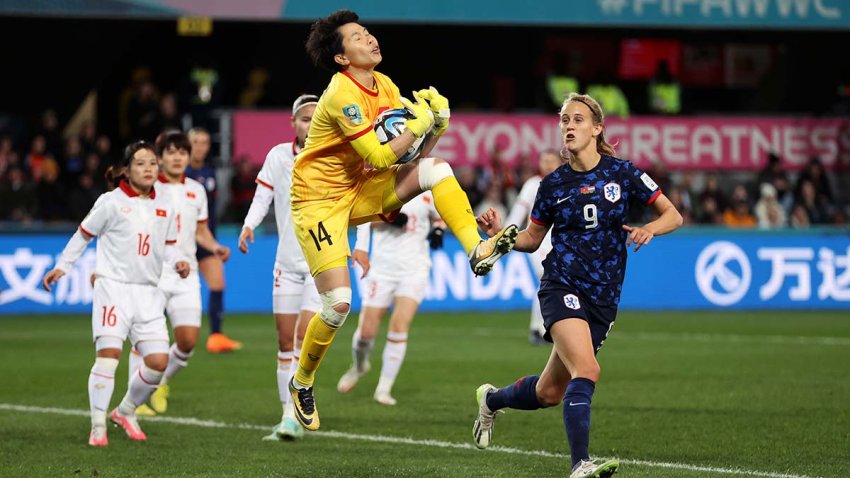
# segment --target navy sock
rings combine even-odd
[[[223,316],[223,291],[210,291],[209,302],[209,312],[211,333],[220,333],[222,328]]]
[[[489,394],[486,399],[487,406],[492,412],[503,408],[510,408],[524,410],[532,410],[543,408],[538,401],[536,394],[536,385],[540,377],[535,375],[533,376],[526,376],[519,379],[513,384],[497,390]]]
[[[570,448],[573,469],[580,460],[589,460],[589,442],[592,398],[595,388],[595,382],[586,378],[574,378],[569,383],[563,401],[563,419]]]

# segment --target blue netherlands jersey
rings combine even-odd
[[[542,278],[582,292],[597,305],[614,305],[618,304],[626,267],[627,249],[625,244],[629,234],[621,228],[627,221],[630,202],[652,204],[662,192],[649,176],[627,161],[603,155],[598,165],[588,172],[576,172],[567,163],[545,177],[540,185],[531,214],[531,220],[540,225],[552,227],[552,248],[544,261],[544,274]]]
[[[206,162],[201,168],[195,169],[190,166],[185,171],[186,176],[199,182],[205,189],[207,193],[208,211],[208,228],[215,234],[216,220],[216,214],[215,216],[216,207],[217,187],[216,172],[214,167]]]

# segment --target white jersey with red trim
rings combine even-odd
[[[177,231],[177,246],[180,251],[188,260],[192,270],[198,270],[198,264],[196,256],[197,247],[196,236],[198,223],[208,221],[208,208],[206,188],[194,179],[184,177],[181,182],[175,183],[170,182],[162,175],[159,179],[155,186],[164,197],[170,200],[176,215],[175,219]],[[177,275],[175,271],[168,268],[165,273]]]
[[[405,227],[398,227],[383,223],[371,223],[372,233],[370,261],[370,275],[393,278],[397,277],[401,278],[430,268],[431,263],[429,245],[427,239],[431,226],[431,219],[438,217],[430,190],[411,200],[402,206],[401,211],[409,217]]]
[[[288,271],[309,273],[309,268],[304,257],[301,247],[296,237],[291,215],[290,204],[291,200],[290,191],[292,180],[292,174],[296,152],[296,146],[294,142],[288,142],[277,145],[270,150],[256,180],[259,186],[271,189],[274,194],[273,198],[275,217],[279,238],[275,261]]]
[[[101,195],[80,225],[80,232],[89,237],[97,237],[95,273],[97,277],[104,277],[125,283],[146,284],[156,286],[159,281],[166,258],[166,241],[173,245],[177,240],[177,232],[174,209],[169,199],[153,190],[150,197],[139,196],[127,183],[122,181],[119,187],[112,191]]]
[[[505,224],[514,224],[523,229],[529,221],[530,214],[541,182],[543,178],[537,175],[528,179],[523,185],[520,192],[509,213]],[[537,250],[531,254],[532,265],[539,278],[544,271],[541,264],[552,248],[551,239],[552,230],[550,228]]]

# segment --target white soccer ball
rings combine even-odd
[[[405,108],[388,109],[381,113],[375,121],[373,125],[375,131],[381,144],[385,144],[403,133],[406,129],[405,122],[410,119],[416,118],[410,111]],[[402,164],[413,160],[419,157],[423,147],[432,134],[431,129],[415,141],[404,155],[397,160],[396,164]]]

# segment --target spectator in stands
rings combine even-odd
[[[810,223],[808,214],[804,206],[798,203],[793,206],[792,208],[789,222],[792,228],[797,229],[806,229],[810,227]]]
[[[37,218],[45,221],[52,222],[65,220],[68,216],[66,190],[62,182],[59,181],[60,169],[58,163],[52,159],[48,159],[41,164],[41,179],[36,186],[37,204]]]
[[[760,197],[754,208],[754,212],[760,229],[776,229],[786,227],[786,214],[784,209],[778,200],[778,195],[776,189],[771,183],[766,182],[761,184],[760,189]]]
[[[107,184],[105,178],[105,172],[108,164],[113,164],[101,160],[100,156],[96,153],[88,153],[85,158],[83,174],[91,177],[94,184],[93,187],[97,190],[103,192],[107,192]]]
[[[230,183],[231,191],[230,219],[235,221],[246,216],[252,202],[257,185],[256,181],[257,173],[257,169],[249,160],[246,156],[242,156],[237,160],[236,171],[232,178]]]
[[[18,164],[20,160],[14,148],[14,144],[11,136],[7,135],[2,135],[0,138],[0,182],[5,177],[8,170],[12,167]]]
[[[655,114],[669,114],[673,115],[681,113],[681,89],[679,83],[673,76],[670,70],[667,60],[659,60],[657,64],[655,76],[649,81],[648,90],[650,111]]]
[[[97,131],[96,124],[91,121],[83,121],[80,127],[79,136],[83,152],[88,153],[94,151],[96,147],[97,135]]]
[[[97,187],[97,183],[91,173],[83,173],[78,176],[76,187],[71,190],[68,197],[68,205],[69,219],[76,223],[81,221],[91,209],[99,196],[105,191]]]
[[[527,180],[538,175],[538,167],[528,154],[522,154],[518,161],[517,186],[518,190],[520,190]]]
[[[155,130],[161,132],[167,130],[182,130],[182,123],[178,109],[178,105],[176,95],[173,93],[166,93],[161,99],[159,105],[159,113],[157,117]]]
[[[7,173],[8,180],[0,184],[0,218],[11,221],[21,223],[29,223],[33,218],[35,213],[37,202],[37,198],[32,183],[28,182],[25,173],[20,167],[14,166]]]
[[[84,160],[81,141],[77,136],[69,136],[65,142],[64,154],[62,160],[61,168],[63,181],[67,184],[72,184],[76,182],[77,176],[81,173],[84,168]]]
[[[579,93],[579,81],[577,77],[574,73],[576,69],[579,52],[570,52],[569,59],[566,51],[558,49],[552,55],[551,65],[545,76],[547,97],[551,102],[551,108],[560,108],[566,98],[571,92]]]
[[[484,196],[478,186],[476,175],[476,171],[471,166],[459,166],[454,168],[457,179],[460,186],[464,191],[469,199],[471,206],[474,208],[480,203]]]
[[[94,153],[100,158],[100,163],[106,165],[110,165],[114,163],[112,149],[112,142],[108,135],[102,134],[97,137],[95,144],[95,149]]]
[[[662,189],[666,194],[672,203],[680,213],[683,219],[683,225],[692,224],[694,221],[690,207],[686,205],[684,199],[686,196],[681,188],[673,186],[666,190]]]
[[[789,210],[793,202],[793,196],[791,193],[791,184],[781,162],[781,158],[775,153],[769,153],[765,167],[759,173],[756,179],[756,184],[760,186],[762,184],[767,183],[772,185],[776,192],[776,198],[780,203],[784,209]]]
[[[43,163],[52,157],[46,152],[46,140],[44,136],[40,135],[35,135],[32,140],[30,149],[25,159],[25,166],[28,170],[33,181],[37,183],[41,180],[42,168]]]
[[[136,93],[131,99],[128,108],[128,115],[131,137],[140,138],[151,141],[159,134],[159,102],[157,90],[153,82],[149,80],[145,80],[140,84]]]
[[[705,186],[699,197],[700,203],[701,205],[705,204],[706,198],[711,198],[714,202],[717,211],[722,214],[728,207],[728,201],[726,196],[720,188],[719,177],[717,173],[711,172],[706,177]]]
[[[42,136],[45,141],[45,152],[54,157],[59,156],[63,151],[62,147],[63,143],[61,134],[59,130],[59,124],[57,115],[55,111],[51,109],[47,109],[42,113],[40,125],[35,134]]]
[[[486,192],[490,185],[498,181],[505,190],[515,188],[517,184],[514,168],[508,167],[505,163],[503,156],[504,147],[501,144],[495,144],[490,156],[490,162],[486,165],[480,167],[477,175],[478,189]]]
[[[240,108],[247,108],[252,109],[266,105],[268,98],[266,87],[270,79],[270,75],[268,71],[265,67],[258,66],[251,69],[248,73],[245,88],[240,92],[238,103]]]
[[[726,226],[736,228],[755,228],[757,224],[755,216],[750,212],[750,208],[748,194],[746,188],[742,185],[736,185],[733,191],[731,202],[731,206],[724,211],[723,216],[723,222]]]
[[[503,199],[504,193],[504,186],[497,180],[487,186],[484,198],[478,205],[474,207],[474,212],[476,217],[482,214],[486,211],[491,208],[495,209],[499,215],[498,217],[507,217],[507,210]]]
[[[832,224],[836,226],[846,226],[850,223],[850,219],[847,212],[845,208],[841,207],[837,207],[833,215],[833,219]]]
[[[696,220],[700,213],[699,206],[699,196],[694,184],[694,176],[692,172],[686,170],[680,177],[676,186],[680,189],[682,197],[682,205],[690,214],[692,221],[696,221]]]
[[[723,225],[723,213],[714,197],[710,196],[703,196],[700,201],[700,212],[697,218],[697,223],[705,225]]]
[[[224,79],[220,72],[214,55],[205,49],[192,53],[190,61],[191,65],[187,75],[183,78],[179,87],[179,99],[185,103],[180,106],[181,110],[190,113],[194,127],[201,127],[209,131],[215,131],[211,111],[221,106],[224,86]]]
[[[817,156],[811,158],[798,177],[795,189],[795,198],[798,202],[802,200],[803,190],[802,192],[804,182],[809,181],[814,188],[817,203],[829,206],[834,204],[835,200],[831,185],[820,160]],[[812,223],[819,223],[813,220]]]
[[[831,222],[831,217],[829,205],[824,196],[819,195],[813,182],[809,179],[804,179],[798,183],[800,192],[794,207],[802,207],[806,214],[809,224],[827,224]]]
[[[605,112],[607,118],[628,118],[630,111],[628,99],[620,87],[615,83],[611,74],[607,72],[600,71],[595,81],[587,86],[586,94],[597,99]]]

